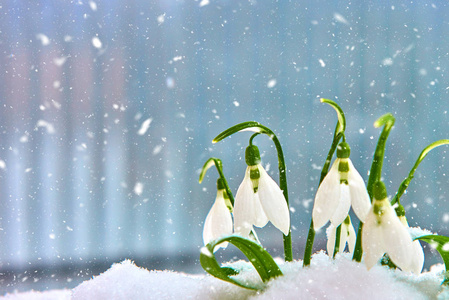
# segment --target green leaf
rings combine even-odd
[[[414,239],[416,240],[418,239],[428,243],[439,252],[444,262],[446,271],[444,275],[444,279],[442,283],[444,285],[449,285],[449,274],[448,270],[449,266],[449,237],[437,235],[428,235],[424,236],[421,236]]]
[[[336,134],[345,132],[346,124],[345,116],[343,111],[340,107],[339,105],[338,105],[333,101],[329,99],[327,99],[321,98],[319,102],[328,104],[334,108],[337,114],[338,120]]]
[[[421,153],[417,161],[417,164],[419,164],[425,157],[428,153],[429,152],[435,148],[444,145],[448,145],[449,143],[449,139],[443,139],[432,143],[425,148]]]
[[[275,277],[282,276],[283,274],[269,253],[260,245],[248,239],[239,236],[231,235],[211,242],[201,249],[200,260],[203,269],[210,274],[220,279],[248,289],[259,290],[263,288],[258,284],[252,284],[248,282],[243,282],[231,277],[231,276],[236,274],[238,271],[228,267],[221,267],[218,263],[214,255],[214,249],[219,243],[228,242],[239,248],[252,264],[258,273],[264,283]]]
[[[393,205],[400,200],[400,198],[408,187],[411,181],[414,177],[414,174],[419,165],[430,151],[440,146],[449,144],[449,139],[443,139],[434,142],[428,145],[421,153],[415,163],[415,164],[409,173],[408,177],[404,179],[399,187],[397,192],[393,199],[392,198],[391,205]]]
[[[212,142],[216,143],[237,132],[242,131],[250,131],[258,133],[262,133],[266,134],[270,136],[274,133],[268,128],[255,121],[249,121],[247,122],[240,123],[238,124],[233,126],[222,132],[214,138]]]
[[[383,115],[376,120],[374,124],[374,127],[377,128],[381,127],[385,125],[387,127],[391,127],[393,126],[395,122],[395,118],[394,117],[391,113],[388,113]]]
[[[199,183],[203,183],[202,182],[206,173],[209,168],[215,165],[217,168],[221,168],[222,167],[222,163],[220,159],[212,157],[210,158],[209,158],[203,166],[199,177]]]

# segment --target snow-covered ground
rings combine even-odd
[[[332,260],[322,251],[313,256],[311,266],[307,268],[302,268],[302,261],[287,263],[278,262],[285,275],[269,282],[264,290],[258,292],[241,288],[207,275],[192,275],[170,271],[150,271],[139,267],[128,260],[115,264],[108,270],[102,274],[80,284],[72,290],[55,290],[44,292],[29,292],[5,295],[0,299],[153,299],[316,299],[449,299],[449,290],[441,288],[443,265],[434,265],[429,271],[418,276],[377,265],[368,272],[363,263],[356,263],[351,260],[349,254],[338,255],[336,260]],[[254,269],[239,275],[242,280],[261,281]],[[249,263],[242,261],[231,263],[236,268],[253,269]]]

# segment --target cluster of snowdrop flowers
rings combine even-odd
[[[238,189],[235,200],[235,205],[233,210],[234,216],[234,232],[242,237],[249,238],[254,226],[260,227],[264,227],[269,221],[286,235],[288,235],[290,228],[290,220],[288,206],[281,190],[277,184],[267,173],[261,164],[260,153],[258,147],[254,145],[249,145],[246,150],[245,155],[247,166],[244,178]],[[203,231],[203,240],[205,244],[224,236],[232,234],[232,220],[231,215],[232,207],[229,202],[228,207],[225,202],[227,195],[224,185],[219,179],[217,184],[218,188],[217,196],[215,202],[207,216]],[[221,243],[220,247],[225,248],[228,243]]]
[[[386,253],[391,259],[393,263],[403,270],[419,274],[422,269],[424,261],[423,251],[418,241],[413,242],[407,229],[408,225],[405,219],[405,224],[400,220],[387,197],[386,189],[383,182],[378,181],[374,185],[373,191],[374,195],[374,201],[363,228],[362,237],[362,244],[365,254],[365,263],[368,269],[372,268],[382,257]]]
[[[350,146],[345,142],[341,142],[337,148],[337,157],[330,170],[320,185],[316,193],[312,215],[314,230],[316,231],[326,224],[330,220],[331,224],[336,228],[347,218],[351,204],[355,213],[360,220],[364,222],[371,205],[368,193],[363,179],[357,171],[349,158],[350,154]]]
[[[348,214],[351,204],[355,213],[361,222],[365,223],[362,234],[362,246],[365,253],[365,262],[368,269],[372,268],[382,257],[386,252],[390,257],[392,261],[403,270],[418,273],[422,270],[424,258],[422,249],[418,241],[413,242],[407,229],[408,225],[402,213],[403,222],[402,223],[387,198],[385,186],[382,182],[376,182],[374,189],[374,200],[372,206],[366,187],[362,178],[353,165],[349,158],[350,150],[349,145],[345,142],[341,142],[337,148],[337,159],[319,187],[315,199],[312,217],[315,231],[319,229],[330,220],[331,224],[327,230],[328,239],[327,250],[331,257],[334,251],[337,227],[342,224],[338,251],[342,253],[347,243],[349,252],[353,252],[356,241],[356,235]]]
[[[422,151],[408,176],[404,179],[392,201],[388,200],[385,185],[381,182],[382,168],[387,138],[396,121],[392,114],[386,114],[377,119],[373,126],[383,128],[375,150],[367,185],[350,160],[350,148],[345,139],[346,120],[343,111],[336,103],[328,99],[321,99],[321,102],[331,105],[337,113],[338,119],[332,143],[321,173],[320,182],[315,197],[310,226],[303,259],[303,267],[309,267],[312,255],[315,234],[330,221],[327,231],[327,249],[329,256],[333,257],[347,248],[353,255],[353,260],[359,262],[363,259],[368,270],[381,261],[391,267],[397,267],[404,271],[419,274],[423,268],[424,254],[419,240],[427,242],[441,254],[446,266],[443,284],[449,285],[449,257],[447,253],[448,237],[427,233],[418,228],[420,232],[416,234],[417,229],[410,231],[400,199],[408,186],[418,165],[431,150],[442,145],[449,145],[449,140],[440,140],[430,144]],[[254,131],[244,156],[247,166],[244,178],[238,189],[235,201],[224,177],[220,159],[210,158],[204,166],[200,176],[201,181],[207,169],[211,166],[210,161],[214,160],[220,176],[216,200],[205,221],[203,236],[205,245],[201,250],[200,261],[203,268],[211,275],[245,288],[258,289],[261,288],[238,280],[233,276],[240,272],[228,267],[221,267],[213,254],[217,249],[231,243],[241,251],[257,271],[264,283],[283,274],[278,265],[256,238],[253,227],[264,227],[269,221],[284,234],[284,254],[286,262],[293,261],[290,225],[286,171],[282,148],[276,135],[268,128],[256,122],[251,121],[235,125],[219,134],[212,142],[216,143],[237,132],[244,131]],[[253,137],[265,133],[275,145],[279,162],[279,186],[267,173],[261,164],[259,149],[252,144]],[[359,220],[359,228],[356,234],[349,215],[351,207]],[[336,152],[337,157],[331,167],[332,158]],[[415,235],[413,241],[410,232]]]

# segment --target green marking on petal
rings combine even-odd
[[[349,164],[347,160],[343,159],[339,162],[338,169],[338,170],[341,174],[342,172],[341,176],[343,176],[344,175],[342,174],[346,174],[346,178],[347,178],[347,174],[349,171]]]
[[[258,191],[259,182],[260,176],[260,172],[257,166],[257,165],[255,166],[251,166],[250,169],[250,177],[252,184],[254,193],[257,193]]]

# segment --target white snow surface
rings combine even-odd
[[[417,275],[394,270],[378,265],[368,271],[363,263],[353,262],[349,254],[338,255],[336,260],[332,260],[322,251],[313,255],[311,265],[306,268],[302,268],[302,261],[287,263],[277,261],[285,275],[268,282],[264,290],[259,292],[241,288],[208,275],[190,275],[177,272],[148,270],[139,267],[129,260],[115,264],[105,272],[89,280],[82,283],[72,290],[54,290],[43,292],[32,291],[23,293],[7,294],[0,299],[64,299],[211,299],[284,299],[394,299],[449,299],[449,289],[441,287],[443,268],[442,264],[433,266],[430,271]],[[262,285],[257,273],[248,262],[240,261],[228,264],[238,269],[245,269],[244,274],[237,275],[238,280],[257,281]]]

